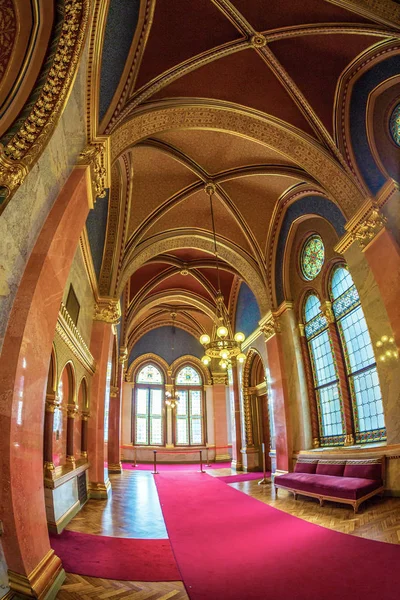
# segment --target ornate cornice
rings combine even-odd
[[[111,184],[110,167],[109,138],[95,138],[81,153],[78,162],[78,166],[89,166],[90,170],[92,189],[92,194],[94,201],[98,197],[104,197]]]
[[[56,327],[56,332],[69,348],[86,370],[93,374],[96,369],[96,364],[94,359],[80,333],[69,314],[64,304],[62,302]]]
[[[266,341],[276,334],[281,332],[281,327],[280,323],[279,318],[272,314],[271,310],[261,321],[259,321],[261,331],[264,333],[265,339]]]
[[[343,254],[351,245],[354,241],[358,242],[363,251],[375,237],[380,233],[387,223],[387,217],[380,211],[380,207],[386,202],[388,195],[381,195],[379,204],[369,199],[363,204],[354,216],[345,226],[347,233],[339,240],[334,249],[338,253]]]
[[[65,0],[64,11],[64,19],[56,50],[44,84],[29,114],[23,123],[1,151],[0,158],[0,187],[5,188],[2,209],[22,182],[44,149],[61,115],[68,97],[74,78],[83,46],[89,18],[90,0]]]
[[[111,324],[115,324],[119,322],[121,317],[120,303],[116,300],[108,298],[100,298],[95,305],[94,311],[94,315],[93,319],[96,321],[102,321]]]
[[[225,372],[221,373],[217,372],[213,372],[212,375],[212,381],[213,385],[222,384],[224,385],[228,385],[228,380],[227,373]]]

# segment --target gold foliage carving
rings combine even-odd
[[[281,327],[279,319],[275,316],[270,313],[265,320],[261,323],[260,327],[265,336],[266,340],[267,340],[277,333],[281,333]]]
[[[357,240],[363,250],[383,228],[387,222],[387,218],[374,206],[365,219],[357,226],[352,235],[353,239]]]
[[[12,52],[16,37],[17,30],[17,26],[15,13],[12,0],[0,0],[0,44],[1,48],[0,61],[0,83],[5,73],[12,53]]]
[[[97,141],[90,144],[81,152],[79,159],[79,165],[89,165],[90,167],[92,186],[92,192],[94,198],[106,196],[106,190],[109,186],[108,157],[108,140],[104,140],[101,142]]]
[[[115,324],[119,322],[121,315],[120,305],[118,301],[110,299],[100,299],[95,306],[94,315],[94,320],[108,322],[106,323]]]
[[[6,188],[7,194],[5,199],[6,203],[21,183],[34,163],[38,159],[55,127],[65,105],[75,74],[83,45],[88,22],[90,0],[65,0],[64,9],[64,19],[56,50],[45,82],[38,97],[29,114],[19,129],[4,148],[3,152],[8,160],[3,157],[0,162],[0,186]]]

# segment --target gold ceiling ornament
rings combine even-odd
[[[219,365],[222,369],[227,369],[231,359],[235,357],[239,362],[243,362],[246,358],[241,349],[241,343],[245,340],[245,335],[241,332],[234,333],[230,321],[228,312],[224,302],[224,298],[221,292],[219,266],[214,215],[212,201],[212,197],[216,190],[215,185],[210,182],[205,185],[205,192],[208,194],[210,202],[210,209],[214,248],[218,290],[215,300],[216,306],[215,321],[211,338],[206,332],[200,336],[199,340],[205,349],[205,354],[202,359],[203,364],[208,365],[212,358],[220,358]]]
[[[100,299],[95,306],[94,313],[94,317],[93,317],[95,321],[103,321],[107,323],[113,324],[117,324],[120,320],[121,314],[120,305],[119,301],[114,300],[110,299]]]
[[[44,84],[28,116],[4,148],[4,153],[8,160],[3,157],[0,162],[0,188],[3,188],[3,202],[0,209],[4,207],[16,190],[22,183],[29,171],[44,149],[61,115],[67,100],[74,78],[83,46],[87,27],[90,7],[90,0],[64,0],[64,19],[56,50]]]
[[[102,140],[97,140],[86,147],[79,156],[78,165],[83,166],[89,166],[90,170],[92,189],[93,200],[95,201],[97,197],[105,197],[107,190],[110,186],[110,179],[109,175],[110,171],[109,166],[109,139],[105,138]]]
[[[258,48],[264,47],[266,45],[267,41],[264,35],[257,33],[251,37],[251,42],[253,46],[253,47]]]
[[[379,211],[378,207],[373,206],[372,209],[363,221],[357,226],[352,235],[353,239],[358,241],[362,249],[364,249],[384,227],[387,222],[387,218]]]

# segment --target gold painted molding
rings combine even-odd
[[[0,208],[0,213],[9,201],[43,151],[63,111],[75,77],[84,42],[89,20],[90,0],[65,0],[64,19],[56,51],[47,78],[35,103],[29,115],[26,120],[0,153],[0,185],[6,189],[6,196]]]
[[[110,153],[110,142],[108,137],[101,138],[99,137],[92,140],[91,142],[81,153],[78,160],[78,166],[88,166],[90,169],[90,175],[93,203],[95,203],[97,197],[105,197],[107,190],[111,184]]]
[[[387,222],[386,216],[381,212],[380,207],[383,206],[389,196],[385,194],[381,194],[379,204],[369,199],[364,203],[353,217],[346,223],[345,228],[347,232],[339,241],[333,249],[342,255],[349,248],[354,241],[357,241],[363,251],[384,228]]]
[[[96,321],[102,321],[111,324],[115,324],[119,322],[121,317],[121,312],[120,305],[119,301],[109,298],[100,298],[95,305],[93,319]]]
[[[217,372],[212,372],[212,381],[213,385],[221,384],[226,385],[228,385],[228,378],[226,372],[221,372],[223,373]]]
[[[76,327],[65,306],[62,302],[61,305],[56,327],[56,332],[88,372],[94,374],[96,367],[96,363],[77,327]]]
[[[65,577],[60,558],[56,556],[52,548],[29,575],[25,576],[10,570],[8,572],[10,590],[14,593],[21,594],[25,597],[44,598],[51,589],[53,585],[60,576]]]
[[[398,27],[400,26],[400,6],[391,0],[327,0],[331,3],[350,10],[368,18],[372,18],[373,19],[377,17],[379,21],[387,25],[392,26],[394,25]]]

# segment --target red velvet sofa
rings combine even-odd
[[[321,507],[326,500],[352,504],[355,514],[362,502],[375,495],[384,493],[384,457],[380,457],[368,459],[349,459],[345,460],[327,459],[318,459],[299,457],[295,467],[294,472],[276,476],[274,480],[276,495],[278,494],[278,489],[282,488],[292,492],[296,498],[298,494],[319,498]]]

